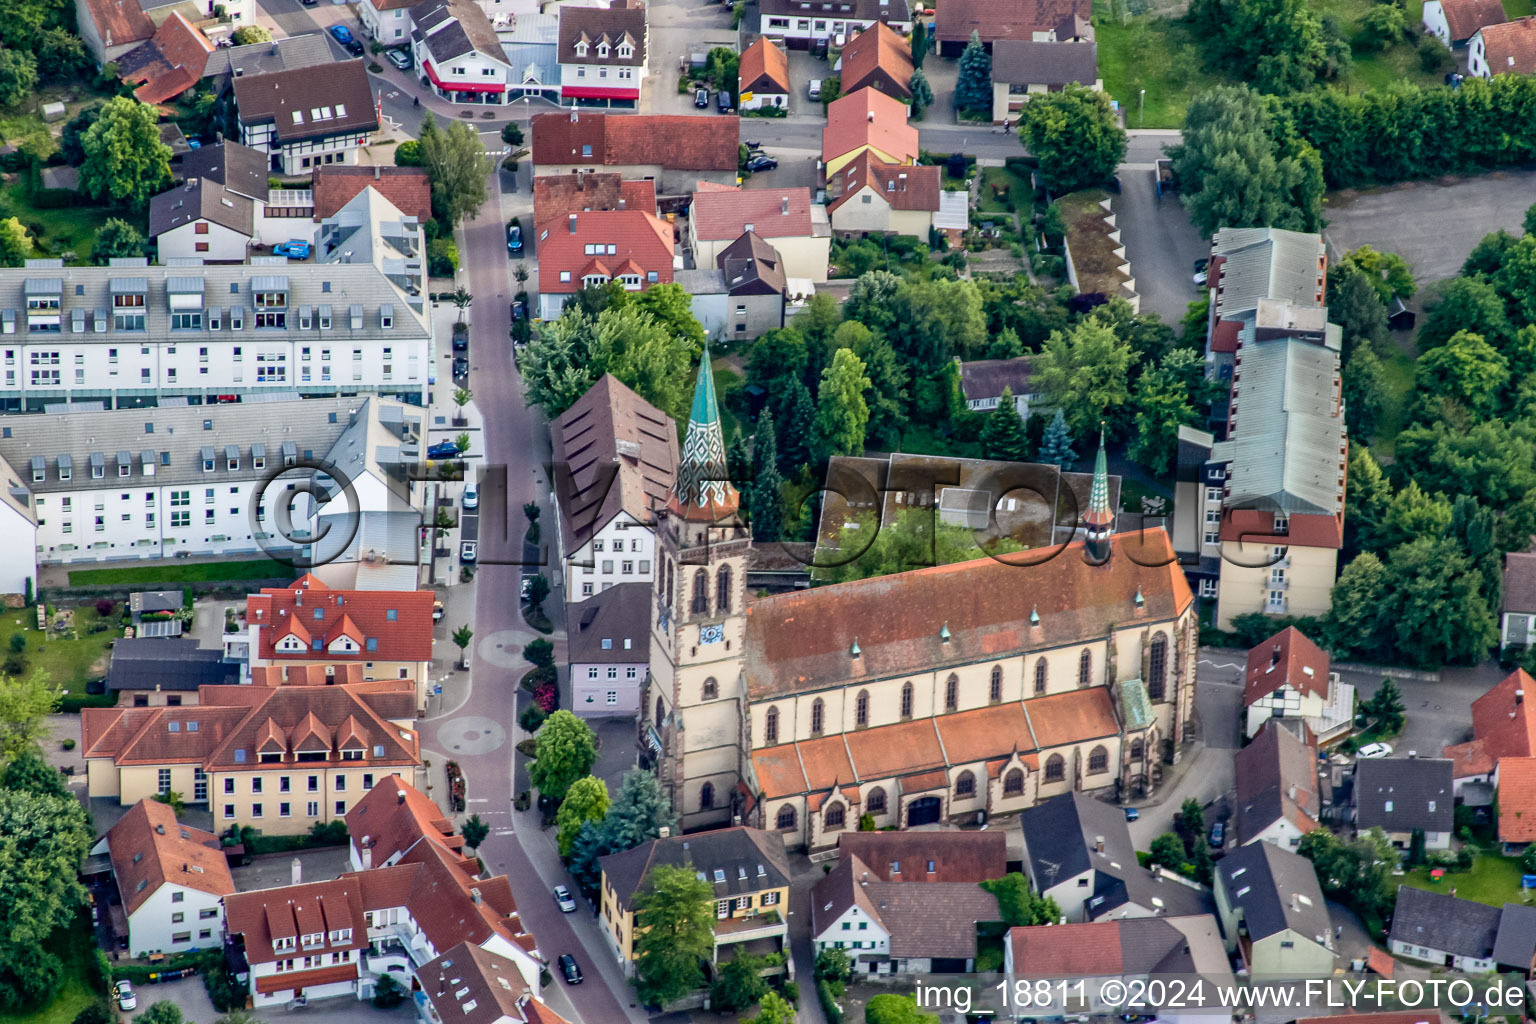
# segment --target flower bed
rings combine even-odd
[[[449,787],[450,812],[463,812],[466,808],[466,784],[464,776],[456,761],[448,760],[445,766]]]

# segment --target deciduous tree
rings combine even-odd
[[[141,208],[170,182],[170,148],[161,142],[156,109],[129,97],[118,96],[103,106],[99,117],[80,138],[84,159],[80,167],[80,187],[84,193],[103,201],[120,203],[135,208]]]
[[[1035,375],[1048,401],[1063,413],[1068,426],[1077,437],[1089,434],[1105,419],[1115,427],[1126,417],[1130,400],[1129,371],[1136,358],[1129,345],[1119,339],[1111,328],[1090,316],[1069,331],[1053,333],[1035,361]]]
[[[236,45],[245,45],[272,41],[272,34],[264,26],[252,24],[243,26],[233,33],[233,39]]]
[[[657,865],[650,872],[632,901],[635,913],[636,983],[643,1000],[664,1005],[700,987],[704,981],[702,965],[711,955],[713,949],[714,889],[688,866]]]
[[[552,713],[537,733],[537,756],[528,767],[530,780],[542,795],[556,801],[564,800],[569,789],[577,780],[588,775],[596,758],[596,741],[592,730],[579,717],[564,709]]]
[[[940,1018],[936,1015],[919,1012],[914,996],[895,993],[883,993],[871,997],[866,1005],[865,1016],[866,1024],[937,1024]]]
[[[120,218],[110,218],[103,225],[92,244],[92,260],[98,265],[107,265],[112,258],[141,257],[146,254],[147,240],[137,227]]]
[[[0,266],[11,267],[22,267],[31,254],[31,239],[27,230],[17,217],[0,219]]]
[[[432,115],[428,114],[419,133],[420,156],[431,185],[434,212],[453,227],[472,217],[486,201],[488,194],[487,182],[491,164],[484,145],[473,126],[463,121],[454,121],[445,129],[438,126]]]
[[[1176,367],[1161,365],[1144,372],[1138,381],[1134,400],[1135,416],[1135,431],[1130,446],[1130,456],[1157,478],[1165,477],[1176,463],[1178,447],[1177,432],[1180,426],[1193,423],[1197,419],[1187,384]]]
[[[601,822],[610,807],[610,800],[606,785],[601,779],[588,775],[574,781],[568,789],[557,814],[557,844],[561,857],[569,857],[571,846],[584,823],[591,822]]]
[[[50,732],[45,718],[57,709],[61,692],[46,670],[38,667],[25,677],[0,676],[0,763],[8,763],[23,752],[33,750]]]
[[[840,349],[835,352],[831,363],[824,371],[817,395],[817,410],[813,430],[815,449],[818,459],[833,455],[860,455],[863,451],[869,412],[863,393],[870,387],[862,362],[850,349]]]
[[[31,53],[0,48],[0,107],[11,107],[16,105],[36,88],[38,80],[38,68],[36,59]]]
[[[1372,284],[1383,303],[1389,303],[1393,298],[1410,299],[1415,293],[1417,288],[1407,261],[1395,253],[1378,251],[1368,244],[1346,254],[1341,262],[1359,269]],[[1392,4],[1379,4],[1379,8],[1399,10]]]
[[[713,1009],[723,1012],[734,1012],[743,1010],[759,1002],[768,993],[768,987],[760,973],[765,965],[765,958],[749,954],[743,951],[736,954],[734,958],[718,967],[715,980],[711,988],[711,1004]]]
[[[1458,331],[1445,342],[1420,356],[1416,364],[1415,385],[1421,401],[1433,403],[1430,408],[1436,407],[1436,399],[1453,399],[1481,419],[1496,413],[1501,393],[1509,381],[1508,365],[1504,357],[1480,336],[1466,331]]]
[[[1040,173],[1048,189],[1059,194],[1102,185],[1112,178],[1126,151],[1126,136],[1110,106],[1109,98],[1103,91],[1072,85],[1063,90],[1034,97],[1024,106],[1019,123],[1019,139],[1027,150],[1039,160]]]

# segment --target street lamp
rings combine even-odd
[[[1144,110],[1145,88],[1141,88],[1139,94],[1139,128],[1144,128]]]

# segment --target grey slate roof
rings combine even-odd
[[[568,605],[569,633],[569,663],[640,663],[649,661],[649,621],[651,605],[651,586],[647,582],[620,583],[576,604]]]
[[[495,60],[505,63],[507,58],[494,29],[484,11],[472,0],[436,0],[411,9],[412,23],[425,39],[428,50],[435,62],[445,62],[476,51]]]
[[[175,611],[180,610],[184,604],[184,592],[178,590],[150,591],[129,593],[130,611],[137,613],[146,612]],[[119,459],[123,455],[128,453],[119,453]]]
[[[1064,86],[1075,83],[1092,86],[1098,79],[1096,42],[1043,42],[1028,40],[998,39],[993,44],[992,81],[1020,85]]]
[[[1345,444],[1345,421],[1337,412],[1336,383],[1339,371],[1338,329],[1332,325],[1323,345],[1293,337],[1247,342],[1242,347],[1236,426],[1228,440],[1213,445],[1212,461],[1229,461],[1229,479],[1233,496],[1269,496],[1289,513],[1336,514],[1343,506],[1340,465]]]
[[[271,266],[253,265],[65,267],[49,265],[59,261],[29,261],[29,267],[0,269],[0,314],[24,322],[28,282],[52,281],[60,291],[64,332],[73,344],[136,345],[148,336],[163,340],[171,336],[169,294],[202,293],[204,310],[221,312],[219,331],[208,330],[212,317],[205,317],[205,329],[173,332],[189,345],[204,340],[244,340],[249,345],[329,342],[339,348],[354,339],[416,341],[430,335],[423,320],[379,269],[371,264]],[[309,303],[362,304],[366,313],[361,330],[353,330],[347,317],[336,319],[333,329],[322,333],[314,320],[309,331],[301,330],[294,310]],[[288,296],[287,327],[255,329],[253,317],[253,292],[285,289]],[[112,321],[113,294],[144,293],[145,332],[115,331]],[[386,306],[394,310],[394,327],[382,329],[380,316]],[[243,330],[231,328],[235,311],[243,311]],[[78,327],[72,315],[79,312]]]
[[[1453,761],[1443,758],[1397,758],[1362,759],[1356,765],[1354,793],[1357,814],[1356,827],[1362,830],[1378,826],[1389,832],[1409,832],[1417,828],[1430,832],[1451,832],[1454,824]]]
[[[155,238],[169,231],[205,219],[248,237],[255,235],[255,204],[251,198],[231,191],[214,181],[190,175],[184,183],[155,196],[150,202],[149,237]]]
[[[782,261],[776,248],[753,232],[745,232],[723,250],[716,258],[716,263],[724,277],[729,295],[784,293],[787,286]]]
[[[203,77],[234,73],[243,75],[258,74],[309,67],[331,63],[334,59],[323,32],[313,32],[260,43],[216,49],[208,55]]]
[[[1505,903],[1502,909],[1495,940],[1493,955],[1496,963],[1527,972],[1536,956],[1536,907],[1518,903]]]
[[[1491,956],[1494,951],[1502,910],[1484,904],[1404,885],[1399,888],[1389,939],[1458,955],[1482,959]]]
[[[760,0],[761,17],[778,16],[809,18],[838,18],[842,20],[893,23],[905,23],[911,20],[908,0],[891,0],[887,3],[880,0]]]
[[[268,159],[265,154],[237,142],[227,141],[216,145],[205,146],[187,153],[180,161],[179,173],[184,179],[199,178],[218,183],[234,193],[265,202],[269,197]]]
[[[1238,751],[1234,758],[1236,793],[1235,825],[1239,844],[1246,844],[1281,818],[1288,820],[1304,833],[1315,827],[1320,808],[1315,750],[1289,730],[1271,721],[1248,746]]]
[[[1250,936],[1256,941],[1289,929],[1320,944],[1326,944],[1332,933],[1327,907],[1311,861],[1269,843],[1255,843],[1230,852],[1217,864],[1216,879],[1226,892],[1229,905],[1241,912]]]
[[[246,125],[272,124],[279,145],[351,133],[376,131],[379,124],[373,93],[361,58],[314,66],[235,78],[233,86],[241,122]]]
[[[1304,306],[1320,306],[1317,283],[1321,273],[1319,261],[1326,259],[1326,248],[1320,235],[1273,228],[1221,228],[1215,236],[1212,255],[1223,259],[1221,292],[1215,298],[1218,311],[1227,319],[1237,311],[1255,309],[1260,299],[1276,299]]]
[[[559,8],[559,24],[557,58],[560,63],[611,66],[644,67],[646,62],[646,6],[587,7],[563,3]],[[626,39],[634,50],[629,58],[621,58],[618,53],[618,46]],[[606,42],[610,48],[606,57],[599,56],[597,48],[600,42]],[[584,40],[588,47],[585,56],[578,56],[575,47]]]
[[[260,479],[278,464],[280,449],[292,443],[295,456],[325,457],[347,429],[350,413],[371,401],[388,401],[353,396],[289,401],[278,405],[262,403],[129,409],[89,413],[70,413],[27,418],[26,428],[0,440],[0,458],[16,470],[23,484],[35,493],[78,491],[91,485],[87,467],[111,451],[113,464],[96,486],[107,487],[151,481],[160,486],[182,484],[207,486]],[[236,444],[242,453],[238,471],[230,471],[217,449]],[[118,477],[116,452],[130,453],[129,476]],[[252,450],[260,444],[269,460],[266,469],[255,470]],[[213,472],[203,472],[203,458],[211,452],[215,455]],[[72,481],[60,481],[59,469],[65,465],[73,472]],[[32,470],[41,467],[45,478],[35,483]]]
[[[713,886],[715,897],[722,898],[788,886],[790,869],[780,833],[738,826],[714,831],[652,840],[630,850],[600,858],[599,863],[621,906],[628,908],[632,897],[653,867],[660,865],[691,867]]]
[[[239,681],[239,665],[225,661],[220,650],[200,648],[196,640],[176,638],[120,638],[114,645],[107,683],[108,691],[152,691],[156,689],[195,692],[200,685],[235,684]]]

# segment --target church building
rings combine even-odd
[[[700,369],[680,464],[667,506],[658,516],[650,675],[640,729],[685,830],[740,823],[780,831],[790,848],[827,849],[867,813],[878,827],[981,822],[1069,791],[1111,790],[1116,797],[1149,793],[1192,733],[1198,625],[1193,597],[1163,529],[1116,533],[1102,441],[1079,538],[1056,547],[921,569],[747,601],[745,578],[751,539],[726,468],[726,451],[706,352]]]

